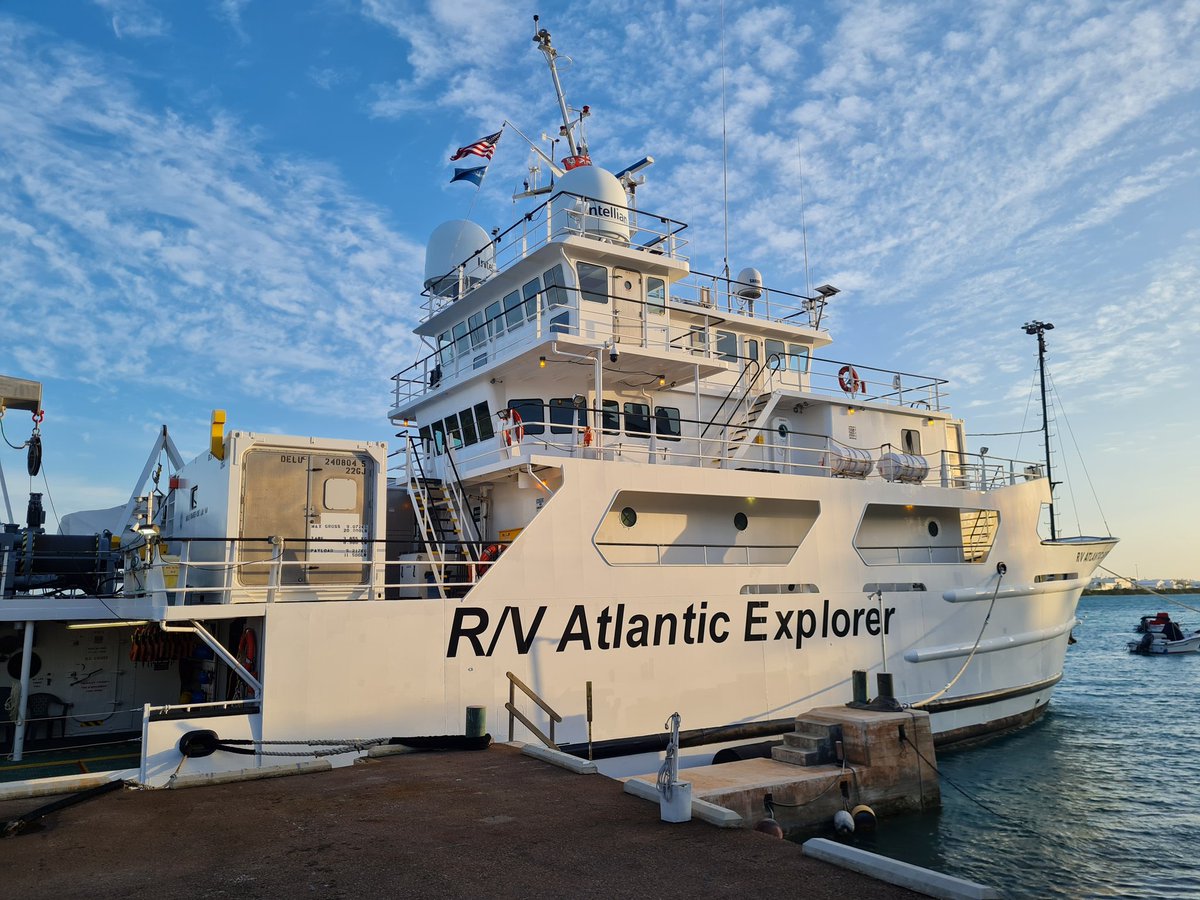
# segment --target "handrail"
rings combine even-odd
[[[712,416],[705,426],[699,437],[703,439],[734,392],[741,383],[742,379],[751,368],[749,364],[744,366],[727,393],[718,405]],[[758,368],[749,383],[753,383],[753,378],[757,378],[762,370],[762,363],[757,359],[748,360]],[[733,413],[730,413],[730,419],[725,422],[723,427],[728,427],[732,420]],[[743,395],[743,399],[749,392],[748,388]]]
[[[504,705],[509,714],[509,726],[508,739],[511,743],[514,739],[514,719],[518,719],[530,730],[539,737],[548,748],[557,750],[558,746],[554,739],[556,723],[562,723],[562,717],[519,678],[511,672],[506,672],[506,678],[510,681],[509,694],[509,701]],[[515,691],[517,687],[549,716],[550,722],[548,736],[529,720],[515,705]]]

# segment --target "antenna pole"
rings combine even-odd
[[[1045,370],[1045,331],[1054,329],[1054,325],[1036,320],[1025,325],[1024,329],[1027,334],[1038,336],[1038,357],[1040,380],[1041,403],[1043,415],[1043,429],[1047,478],[1049,482],[1051,497],[1049,508],[1050,531],[1052,540],[1056,540],[1057,536],[1053,498],[1056,485],[1052,478],[1050,441]]]
[[[556,63],[557,51],[551,46],[551,36],[547,29],[537,30],[533,39],[547,59],[563,121],[562,133],[567,138],[571,157],[579,156],[578,150],[567,106],[557,70]],[[534,18],[535,30],[540,18],[535,14]]]

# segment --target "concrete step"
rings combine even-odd
[[[793,733],[808,736],[824,739],[832,738],[836,739],[838,736],[834,733],[837,727],[824,723],[814,722],[809,720],[798,718],[796,721]]]
[[[776,761],[798,766],[813,766],[821,763],[821,753],[816,750],[802,750],[785,744],[773,747],[771,751],[772,759]]]
[[[784,745],[790,748],[802,751],[815,751],[819,752],[826,751],[830,748],[831,744],[829,740],[805,735],[793,734],[786,734],[784,737]]]

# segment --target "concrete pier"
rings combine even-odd
[[[866,803],[881,817],[907,812],[940,808],[940,790],[937,773],[931,767],[936,761],[928,714],[920,711],[884,712],[844,707],[824,707],[797,717],[797,732],[773,751],[773,759],[752,759],[681,770],[680,778],[692,784],[693,797],[729,809],[741,817],[744,827],[753,828],[766,814],[763,798],[770,793],[774,801],[777,821],[791,833],[831,822],[837,810]],[[837,741],[841,742],[845,764],[820,761],[835,758]],[[639,781],[654,784],[656,772],[636,777]]]
[[[29,898],[120,898],[273,897],[546,898],[656,897],[689,900],[712,897],[793,896],[800,884],[807,899],[910,898],[917,894],[806,856],[798,845],[740,829],[719,829],[699,821],[669,826],[659,821],[659,807],[625,794],[620,784],[603,776],[574,774],[503,745],[481,752],[408,754],[371,759],[354,766],[306,775],[185,790],[120,791],[53,814],[44,820],[45,830],[0,841],[6,896]],[[0,821],[6,821],[46,801],[28,798],[0,803]]]

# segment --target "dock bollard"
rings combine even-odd
[[[868,701],[867,688],[867,672],[862,670],[852,670],[852,681],[853,703],[861,705],[866,705]]]
[[[476,705],[468,705],[466,709],[465,732],[466,737],[481,737],[487,732],[486,719],[486,706]]]
[[[662,821],[670,823],[681,823],[690,821],[692,817],[692,783],[678,781],[678,760],[680,716],[677,711],[669,719],[666,725],[671,731],[663,765],[660,769],[656,785],[660,795],[660,817]]]

